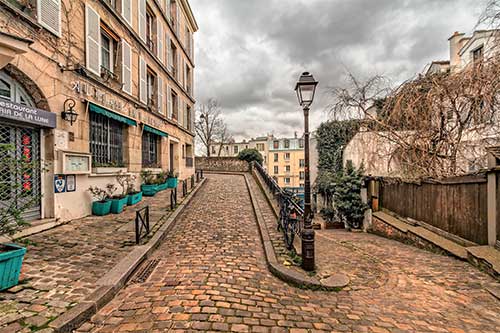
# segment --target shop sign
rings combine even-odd
[[[46,111],[28,106],[5,100],[0,100],[0,117],[25,123],[27,123],[43,127],[54,128],[56,127],[56,114]]]
[[[78,81],[74,81],[72,84],[72,90],[80,95],[82,95],[86,98],[91,98],[97,103],[104,107],[108,108],[112,110],[123,112],[124,104],[121,100],[114,98],[113,99],[113,95],[108,93],[89,83],[85,82]]]

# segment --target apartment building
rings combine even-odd
[[[193,97],[194,46],[193,34],[199,29],[187,0],[32,0],[28,1],[0,0],[0,142],[14,144],[17,155],[42,160],[46,167],[21,176],[0,171],[1,181],[21,181],[30,193],[43,193],[41,202],[30,210],[26,217],[30,220],[46,219],[69,220],[90,214],[92,200],[87,190],[90,185],[104,186],[109,183],[114,183],[117,172],[124,171],[137,175],[144,169],[177,171],[181,179],[193,175],[194,137],[193,117],[195,101]],[[10,199],[4,195],[0,201]]]
[[[263,166],[268,172],[278,183],[280,187],[287,188],[299,192],[303,192],[304,182],[305,178],[304,159],[304,140],[296,135],[292,138],[276,138],[272,135],[269,135],[239,142],[234,141],[222,144],[218,143],[211,145],[211,156],[232,157],[236,157],[241,150],[251,148],[257,149],[262,155],[264,159]]]

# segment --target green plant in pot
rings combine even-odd
[[[163,171],[162,171],[156,175],[157,179],[158,185],[159,190],[165,190],[168,188],[167,179],[168,175],[167,172]]]
[[[92,215],[102,216],[106,215],[110,213],[111,206],[111,202],[108,192],[104,189],[100,188],[97,186],[90,186],[88,190],[91,194],[94,199],[92,203]]]
[[[142,199],[142,195],[143,195],[142,191],[137,191],[135,188],[135,184],[137,177],[134,175],[130,175],[129,180],[127,184],[127,190],[128,198],[127,205],[134,205],[141,201]]]
[[[120,171],[116,176],[116,182],[120,185],[121,189],[121,193],[116,195],[112,196],[111,201],[112,201],[111,208],[111,213],[118,214],[122,212],[128,201],[128,185],[130,176],[127,172]],[[118,189],[113,185],[115,191]],[[109,183],[108,187],[112,185]]]
[[[42,168],[39,162],[32,159],[30,154],[20,153],[13,145],[5,144],[0,144],[0,149],[3,157],[0,161],[0,169],[4,172],[6,179],[21,179],[21,181],[4,181],[0,182],[0,192],[2,196],[9,199],[2,202],[0,206],[0,236],[8,239],[23,227],[30,224],[24,220],[24,213],[29,209],[40,203],[41,194],[35,193],[32,188],[32,178],[35,170],[41,170]],[[21,269],[24,256],[26,252],[26,248],[12,243],[0,243],[0,290],[7,289],[18,284]],[[15,178],[11,178],[9,175],[16,175]]]
[[[178,184],[178,173],[172,170],[169,170],[167,173],[167,188],[176,188]]]
[[[157,179],[151,170],[142,170],[141,173],[142,182],[141,189],[143,193],[144,196],[154,196],[158,191]]]

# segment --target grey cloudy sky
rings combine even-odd
[[[433,60],[445,60],[449,58],[448,39],[454,31],[471,33],[488,0],[189,0],[200,28],[195,37],[196,49],[195,92],[198,103],[202,103],[212,96],[221,103],[224,117],[233,136],[238,139],[253,137],[270,133],[280,136],[291,136],[296,131],[301,135],[303,131],[303,120],[293,88],[301,72],[309,70],[320,83],[313,108],[312,121],[313,128],[329,118],[325,109],[331,100],[328,94],[329,87],[341,85],[348,70],[363,78],[375,74],[383,74],[396,83],[412,77]]]

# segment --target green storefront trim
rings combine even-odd
[[[89,103],[89,111],[97,113],[103,115],[107,117],[126,124],[132,126],[137,126],[137,122],[134,120],[126,117],[97,105],[90,102]]]
[[[162,131],[154,128],[147,125],[144,125],[144,130],[154,134],[158,135],[162,137],[168,137],[168,133]]]

